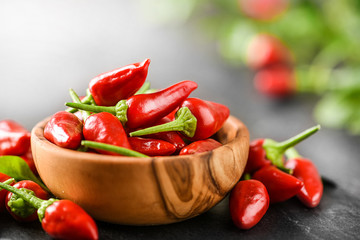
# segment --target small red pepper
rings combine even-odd
[[[61,111],[54,114],[50,119],[46,125],[44,129],[44,134],[45,138],[56,145],[64,148],[75,149],[79,147],[81,143],[82,137],[82,129],[83,125],[81,120],[75,115],[71,113],[65,111]]]
[[[193,142],[186,146],[180,151],[179,155],[185,155],[198,153],[205,152],[215,149],[223,145],[219,142],[213,139],[209,138],[210,139],[201,140]]]
[[[16,194],[11,193],[13,192],[8,192],[5,200],[5,204],[6,208],[13,218],[20,222],[28,222],[35,221],[38,217],[37,213],[35,208],[30,205],[20,197]],[[23,180],[14,184],[13,187],[44,200],[46,200],[50,197],[48,192],[43,189],[36,183],[30,180]]]
[[[289,139],[281,142],[277,142],[271,139],[256,139],[250,143],[248,160],[245,168],[244,172],[252,174],[252,173],[265,166],[273,164],[274,165],[281,169],[286,170],[284,166],[283,156],[286,150],[294,146],[315,133],[321,128],[317,125],[304,131]]]
[[[285,165],[288,168],[293,170],[293,175],[304,183],[304,185],[301,189],[299,193],[297,194],[297,198],[305,205],[310,208],[313,208],[319,205],[323,194],[323,184],[319,173],[315,165],[312,161],[301,156],[297,153],[294,148],[287,150],[286,155],[289,159]]]
[[[269,206],[270,201],[268,193],[266,188],[263,183],[257,180],[250,179],[238,182],[232,190],[230,194],[229,201],[229,208],[231,216],[233,222],[238,228],[243,229],[249,229],[256,225],[262,218],[265,214]]]
[[[121,100],[126,99],[135,94],[141,87],[144,83],[146,79],[148,71],[148,67],[150,63],[150,59],[147,59],[142,62],[127,65],[123,67],[115,69],[111,71],[103,73],[97,76],[90,81],[89,86],[89,90],[94,99],[96,104],[102,106],[113,106]]]
[[[180,109],[176,113],[176,118],[174,121],[160,125],[154,126],[136,131],[130,133],[130,136],[139,136],[157,133],[159,132],[176,131],[180,131],[184,136],[193,141],[202,140],[206,139],[210,137],[218,131],[222,126],[229,116],[230,112],[228,108],[224,105],[217,103],[196,98],[187,98],[181,105]]]
[[[0,155],[21,155],[26,153],[30,146],[30,132],[22,126],[14,121],[10,120],[2,120],[0,123]]]
[[[270,203],[275,203],[284,201],[289,199],[293,197],[300,192],[301,188],[303,187],[304,183],[295,177],[291,175],[280,170],[274,166],[265,166],[253,174],[252,178],[261,181],[265,186],[268,192],[270,199]]]
[[[81,239],[98,240],[98,229],[94,220],[78,205],[68,200],[57,200],[52,198],[48,200],[43,200],[28,193],[20,190],[7,184],[0,182],[0,187],[10,192],[15,194],[34,208],[38,209],[37,212],[38,216],[43,228],[51,237],[59,239]]]
[[[4,189],[0,189],[0,213],[4,211],[5,209],[5,199],[8,192]],[[11,178],[9,176],[5,174],[0,172],[0,182],[3,182],[9,179]]]
[[[76,103],[66,103],[67,106],[93,112],[109,112],[116,116],[122,123],[125,126],[132,129],[136,129],[143,126],[149,126],[172,112],[176,108],[189,96],[191,92],[197,88],[197,84],[192,81],[182,81],[167,88],[153,93],[133,95],[126,100],[121,100],[113,107],[94,106]]]
[[[144,154],[150,156],[167,156],[172,154],[176,151],[176,147],[172,144],[163,140],[147,138],[133,137],[129,137],[128,139],[133,150]]]
[[[289,0],[238,0],[239,7],[242,12],[247,16],[257,20],[265,21],[269,21],[272,20],[278,16],[285,12],[288,7],[289,3]]]
[[[107,112],[103,112],[91,115],[86,119],[84,124],[83,131],[84,138],[87,140],[110,144],[126,148],[131,149],[131,146],[129,142],[125,131],[120,121],[113,115]],[[99,152],[110,155],[119,155],[114,153],[106,151],[99,150]]]

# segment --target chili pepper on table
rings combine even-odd
[[[30,205],[16,194],[11,193],[13,192],[8,192],[5,200],[5,204],[6,208],[13,218],[21,222],[26,222],[35,221],[38,217],[37,213],[35,208]],[[41,199],[46,200],[50,197],[48,192],[43,189],[36,183],[30,180],[23,180],[14,184],[13,187],[19,189],[24,192],[28,193],[30,195],[35,196]]]
[[[133,137],[129,137],[128,139],[133,150],[144,154],[150,156],[167,156],[172,154],[176,151],[176,147],[172,144],[163,140],[147,138]]]
[[[248,160],[245,168],[244,172],[252,174],[254,172],[265,166],[273,164],[279,168],[286,170],[285,166],[284,168],[283,156],[286,150],[294,146],[315,133],[321,128],[317,125],[302,132],[293,137],[281,142],[278,142],[268,138],[264,139],[258,139],[254,140],[250,143]]]
[[[213,139],[209,138],[210,139],[200,140],[196,141],[191,143],[183,148],[182,149],[179,154],[180,155],[185,155],[199,153],[209,151],[219,147],[223,145],[219,142]]]
[[[275,203],[284,201],[289,199],[293,197],[300,192],[301,189],[304,185],[304,183],[295,177],[278,169],[277,167],[270,165],[271,166],[266,166],[255,172],[252,176],[252,178],[261,181],[265,186],[268,192],[270,199],[270,203]]]
[[[98,230],[95,222],[81,207],[69,200],[59,200],[51,198],[47,200],[43,200],[17,188],[2,182],[0,182],[0,187],[18,196],[34,208],[38,209],[37,212],[38,216],[43,228],[51,237],[59,239],[98,239]]]
[[[83,125],[81,120],[73,114],[65,111],[59,111],[52,116],[46,125],[44,129],[44,135],[46,139],[59,146],[64,148],[75,149],[79,147],[81,143],[82,137],[82,129]]]
[[[184,136],[193,141],[206,139],[210,137],[218,131],[222,126],[229,116],[230,112],[228,108],[224,105],[210,101],[202,100],[198,98],[187,98],[181,105],[179,109],[176,113],[175,120],[161,125],[154,126],[136,131],[130,133],[130,136],[139,136],[152,134],[162,132],[173,131],[177,131],[181,132]]]
[[[103,112],[99,113],[93,114],[87,118],[84,124],[83,129],[83,134],[85,139],[90,141],[94,141],[103,143],[112,144],[117,146],[126,148],[131,149],[131,146],[129,142],[125,131],[120,121],[113,115],[107,112]],[[103,151],[99,150],[99,152],[106,154],[113,155],[118,155],[111,152]]]
[[[183,81],[169,87],[154,93],[133,95],[126,100],[122,100],[117,103],[116,106],[111,107],[97,106],[93,106],[84,104],[72,103],[66,103],[67,106],[93,112],[108,112],[116,116],[121,121],[124,126],[126,125],[128,128],[135,129],[146,125],[150,125],[169,114],[176,108],[189,96],[191,92],[197,88],[197,84],[192,81]]]
[[[0,213],[4,211],[5,209],[5,199],[8,192],[5,190],[0,188]],[[5,174],[0,172],[0,182],[3,182],[11,178],[9,177],[11,176],[9,176]]]
[[[238,228],[243,229],[249,229],[256,225],[262,218],[265,214],[269,206],[270,201],[268,193],[266,188],[263,183],[257,180],[250,179],[238,182],[232,190],[230,194],[229,201],[229,208],[231,217],[233,222]]]
[[[111,106],[115,105],[119,101],[128,98],[136,93],[141,87],[144,83],[146,79],[148,71],[148,67],[150,63],[150,59],[147,59],[142,62],[127,65],[123,67],[118,68],[111,71],[100,74],[91,80],[89,84],[89,90],[94,99],[96,104],[102,106]]]
[[[301,189],[297,196],[297,197],[302,203],[308,207],[313,208],[319,205],[323,194],[323,184],[319,173],[314,163],[310,160],[303,157],[293,148],[291,148],[285,153],[288,158],[288,160],[285,165],[288,168],[293,170],[293,175],[304,183],[304,185]]]
[[[16,122],[11,120],[2,120],[0,123],[0,155],[21,155],[26,153],[30,146],[30,132],[22,126]]]

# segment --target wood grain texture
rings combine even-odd
[[[239,120],[231,115],[222,128],[215,137],[225,145],[211,151],[192,155],[157,157],[143,159],[130,157],[109,156],[97,154],[78,152],[58,147],[46,140],[43,136],[43,127],[47,124],[45,120],[36,125],[32,131],[32,148],[36,166],[40,175],[44,182],[56,197],[69,199],[80,205],[96,219],[120,224],[139,225],[165,224],[184,220],[198,215],[210,209],[223,199],[240,178],[247,160],[249,141],[249,136],[246,126]]]

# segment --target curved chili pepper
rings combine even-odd
[[[196,98],[187,98],[181,105],[180,109],[176,113],[176,118],[174,121],[160,125],[155,126],[133,132],[130,133],[130,136],[139,136],[169,131],[180,131],[184,136],[193,141],[202,140],[206,139],[210,137],[218,131],[222,126],[229,116],[230,112],[228,108],[224,105],[217,103]]]
[[[102,106],[111,106],[115,105],[119,101],[128,98],[136,93],[141,87],[144,83],[147,76],[148,71],[148,67],[150,63],[150,59],[147,59],[142,62],[127,65],[123,67],[115,69],[111,71],[103,73],[97,76],[90,81],[89,85],[89,89],[94,99],[96,104]]]
[[[6,208],[13,218],[21,222],[26,222],[35,221],[38,217],[37,213],[35,208],[30,205],[20,197],[16,194],[11,193],[13,192],[8,192],[5,200],[5,204]],[[35,196],[41,199],[46,200],[50,197],[48,192],[43,189],[36,183],[30,180],[23,180],[14,184],[13,187],[14,187],[29,194],[30,195]]]
[[[125,126],[132,129],[136,129],[143,126],[149,126],[170,113],[176,108],[189,96],[191,92],[197,88],[197,84],[192,81],[183,81],[169,87],[154,93],[133,95],[126,100],[119,101],[114,107],[92,106],[84,104],[74,103],[66,103],[67,106],[93,112],[109,112],[116,116],[122,123]]]
[[[172,144],[163,140],[146,138],[134,137],[129,137],[129,141],[132,148],[134,150],[149,156],[167,156],[172,154],[176,151],[176,147]]]
[[[212,150],[221,146],[223,145],[219,142],[213,139],[209,138],[210,139],[201,140],[193,142],[186,146],[180,151],[179,155],[185,155],[198,153],[205,152]]]
[[[75,149],[79,147],[81,143],[82,137],[82,129],[83,125],[81,120],[73,114],[65,111],[61,111],[54,114],[50,119],[46,125],[44,129],[44,134],[45,138],[56,145],[64,148]]]
[[[128,140],[128,138],[120,121],[113,115],[107,112],[102,112],[96,114],[90,115],[86,120],[84,124],[83,131],[84,138],[87,140],[93,141],[110,144],[126,148],[131,149],[131,146]],[[114,153],[106,151],[99,150],[99,152],[110,155],[119,155]]]
[[[8,192],[4,189],[0,189],[0,213],[4,211],[5,209],[5,199]],[[3,182],[9,179],[11,178],[9,176],[5,174],[0,172],[0,182]]]
[[[0,187],[17,195],[32,207],[38,209],[37,212],[38,216],[43,228],[51,237],[59,239],[85,239],[98,240],[98,229],[94,220],[78,205],[68,200],[58,200],[51,198],[48,200],[43,200],[28,193],[20,190],[7,184],[0,182]]]
[[[270,199],[270,203],[282,202],[289,199],[293,197],[300,192],[301,189],[304,185],[304,183],[295,177],[291,175],[280,170],[274,166],[265,166],[253,174],[252,178],[261,181],[265,186],[268,192]]]
[[[319,205],[323,194],[323,184],[319,173],[315,165],[312,161],[301,156],[297,153],[295,149],[289,149],[286,153],[289,159],[286,163],[286,167],[293,170],[293,175],[304,183],[304,185],[301,189],[297,196],[297,197],[302,203],[308,207],[313,208]]]
[[[269,206],[270,201],[268,193],[266,188],[263,183],[257,180],[251,179],[249,180],[245,180],[238,182],[232,190],[230,194],[229,201],[229,208],[231,216],[233,222],[238,228],[243,229],[249,229],[256,225],[262,218],[265,214]]]
[[[22,126],[16,122],[11,120],[2,120],[0,123],[0,155],[21,155],[26,153],[30,146],[30,132]]]
[[[265,166],[272,164],[281,169],[286,171],[288,170],[284,166],[283,156],[286,150],[294,146],[309,137],[315,133],[321,128],[317,125],[302,132],[293,137],[281,142],[278,142],[271,139],[257,139],[251,142],[249,149],[249,154],[247,163],[244,172],[251,174],[257,170]]]

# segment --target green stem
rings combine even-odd
[[[81,101],[81,103],[86,104],[88,105],[93,103],[93,98],[92,96],[88,91],[87,94]],[[78,111],[79,110],[75,108],[71,108],[71,107],[65,110],[68,112],[73,113],[74,113]]]
[[[282,158],[286,150],[294,146],[309,137],[315,133],[319,130],[320,130],[320,125],[318,125],[304,131],[289,139],[282,142],[277,142],[271,139],[265,139],[263,146],[266,152],[266,158],[271,161],[274,165],[280,168],[284,167],[283,163]]]
[[[82,103],[78,95],[74,90],[70,88],[69,91],[71,97],[73,101],[73,102],[78,103]],[[84,121],[92,114],[89,111],[85,111],[81,110],[82,117]]]
[[[91,148],[103,150],[112,152],[120,154],[125,156],[138,157],[146,158],[150,156],[148,156],[133,150],[122,147],[117,146],[109,144],[102,143],[93,141],[83,140],[81,143],[81,145]]]
[[[102,106],[96,106],[79,103],[73,103],[69,102],[69,103],[64,104],[69,107],[75,108],[75,109],[87,111],[99,113],[100,112],[108,112],[116,116],[115,107],[111,106],[110,107]]]
[[[185,135],[189,137],[193,137],[195,134],[197,124],[197,120],[196,118],[187,107],[182,107],[177,111],[175,116],[175,120],[164,124],[154,126],[136,131],[130,133],[130,136],[140,136],[152,134],[162,132],[175,131],[179,131],[183,133]]]
[[[292,148],[290,148],[287,150],[286,150],[285,154],[288,159],[298,158],[302,157],[301,156],[296,150],[293,146]]]
[[[150,87],[150,82],[145,82],[142,86],[135,94],[136,95],[140,94],[144,94]]]

